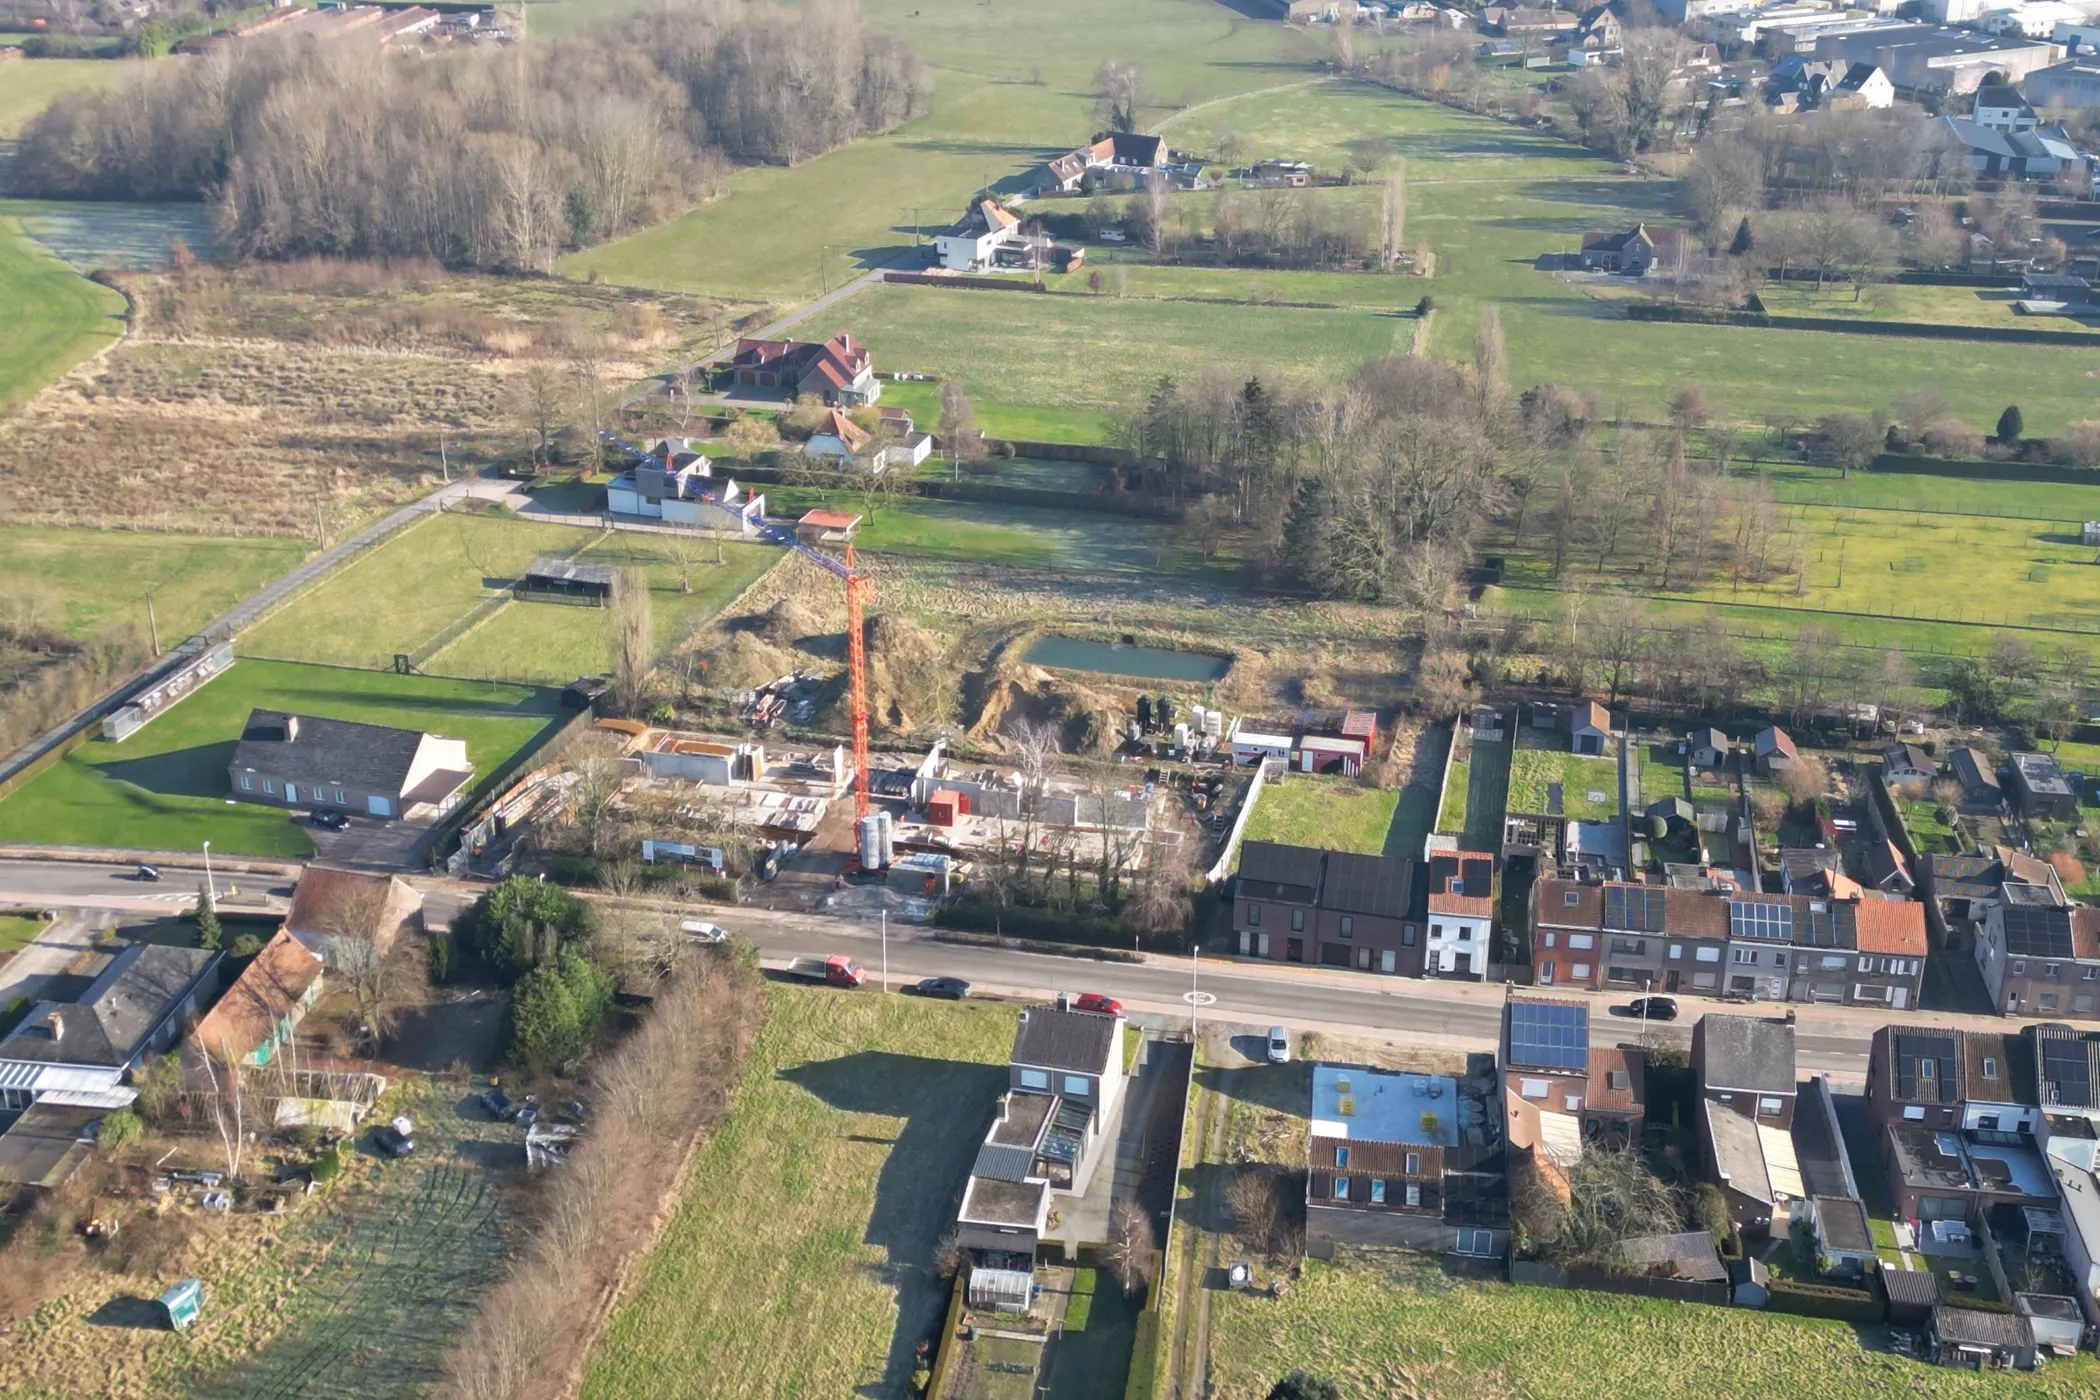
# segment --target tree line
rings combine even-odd
[[[925,68],[901,42],[869,31],[852,9],[689,0],[551,43],[473,48],[418,62],[351,47],[260,37],[179,64],[155,67],[111,92],[63,95],[23,131],[13,169],[16,193],[40,198],[209,201],[227,248],[242,256],[430,257],[450,266],[506,271],[544,270],[560,252],[630,232],[710,193],[729,163],[793,163],[906,120],[922,109],[930,87]]]

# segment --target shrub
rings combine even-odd
[[[14,1028],[27,1014],[30,1009],[30,1003],[25,996],[17,996],[8,1002],[4,1009],[0,1009],[0,1036],[10,1033]]]
[[[1693,1216],[1699,1226],[1711,1234],[1717,1246],[1726,1242],[1733,1232],[1733,1223],[1729,1215],[1725,1196],[1718,1186],[1711,1183],[1701,1183],[1696,1192],[1693,1203]]]
[[[1156,1310],[1148,1309],[1139,1315],[1134,1335],[1130,1367],[1123,1400],[1153,1400],[1157,1392],[1161,1321],[1160,1315]]]
[[[511,1005],[511,1045],[514,1053],[535,1063],[559,1070],[573,1064],[589,1047],[601,1027],[614,990],[613,979],[573,945],[563,950],[557,963],[534,968],[518,983]]]
[[[252,933],[242,933],[235,938],[230,950],[230,955],[233,959],[244,961],[252,958],[262,950],[264,940]]]
[[[1435,305],[1432,296],[1426,294],[1419,299],[1415,310],[1417,317],[1426,317],[1434,311]]]
[[[449,980],[452,972],[453,946],[450,936],[443,932],[433,932],[430,937],[427,954],[427,964],[428,976],[433,984],[442,984]]]
[[[588,936],[593,927],[591,911],[584,902],[559,885],[516,874],[481,896],[462,916],[458,930],[462,951],[480,960],[505,981],[515,981],[535,967],[552,962],[563,945]]]
[[[315,1160],[311,1170],[312,1178],[317,1185],[325,1185],[339,1177],[342,1173],[344,1166],[342,1145],[338,1144],[330,1147]]]
[[[2004,409],[1997,423],[1995,439],[1999,444],[2011,446],[2021,441],[2024,429],[2023,415],[2017,405],[2009,405]]]
[[[1333,1381],[1302,1371],[1293,1371],[1279,1380],[1269,1393],[1268,1400],[1340,1400],[1340,1391]]]
[[[1974,459],[1983,452],[1984,438],[1981,432],[1955,418],[1942,418],[1930,424],[1922,436],[1922,443],[1926,452],[1939,457],[1955,459]]]
[[[143,1134],[143,1122],[139,1113],[134,1107],[126,1107],[108,1115],[102,1120],[97,1134],[99,1143],[105,1151],[113,1150],[138,1140]]]
[[[1886,1319],[1886,1303],[1877,1288],[1855,1289],[1819,1284],[1806,1284],[1775,1275],[1771,1280],[1767,1310],[1786,1312],[1798,1315],[1865,1323],[1879,1323]]]

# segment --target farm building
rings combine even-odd
[[[541,557],[533,562],[513,586],[513,596],[520,601],[547,601],[601,607],[609,603],[618,571],[610,566]]]
[[[281,928],[190,1033],[203,1052],[226,1064],[267,1065],[281,1046],[292,1039],[298,1022],[319,996],[324,957]]]
[[[357,811],[385,819],[442,814],[458,804],[475,773],[464,740],[391,727],[257,709],[251,712],[228,769],[234,799],[273,805]]]

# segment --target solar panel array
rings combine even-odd
[[[1730,904],[1730,936],[1791,941],[1792,910],[1789,904],[1755,901],[1737,901]]]
[[[1664,933],[1665,890],[1658,888],[1632,888],[1613,884],[1605,889],[1604,927],[1615,930],[1645,933]]]
[[[1577,1005],[1513,1000],[1509,1005],[1509,1062],[1535,1068],[1582,1070],[1587,1068],[1589,1045],[1586,1007]]]
[[[1838,928],[1836,916],[1828,905],[1820,902],[1810,904],[1805,940],[1809,946],[1834,947],[1838,942]]]
[[[2045,908],[2008,904],[2002,910],[2007,952],[2019,957],[2064,958],[2072,957],[2073,945],[2070,911],[2059,908]]]
[[[2092,1096],[2091,1068],[2085,1040],[2043,1035],[2040,1039],[2044,1102],[2070,1107],[2090,1107]]]

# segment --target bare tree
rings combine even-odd
[[[388,914],[389,887],[380,881],[362,881],[341,888],[316,921],[320,930],[328,935],[327,970],[351,997],[359,1036],[368,1052],[377,1052],[391,1028],[400,989],[399,965],[390,962],[387,952],[392,930],[383,927]]]
[[[1103,1258],[1126,1294],[1134,1294],[1151,1280],[1158,1237],[1150,1213],[1134,1200],[1118,1199],[1112,1208],[1109,1226],[1109,1238],[1103,1250]]]
[[[552,458],[554,436],[569,418],[572,405],[569,380],[562,366],[556,360],[536,355],[524,361],[513,381],[513,409],[518,425],[532,436],[531,459],[535,471],[545,470]]]
[[[1380,250],[1382,267],[1391,272],[1404,246],[1407,202],[1405,162],[1401,160],[1387,176],[1382,186],[1379,213]]]
[[[653,657],[651,601],[646,573],[638,568],[626,568],[618,571],[606,611],[609,658],[614,692],[619,708],[631,714],[639,711],[645,702]]]
[[[204,1070],[209,1088],[209,1108],[214,1128],[220,1138],[229,1181],[237,1180],[240,1175],[246,1140],[244,1074],[239,1053],[227,1042],[222,1042],[218,1052],[224,1059],[225,1076],[222,1087],[219,1058],[208,1050],[197,1057]]]
[[[1270,1252],[1281,1218],[1280,1205],[1274,1177],[1257,1164],[1239,1168],[1226,1188],[1225,1199],[1233,1218],[1235,1230],[1249,1251],[1264,1254]]]
[[[1109,57],[1101,63],[1094,77],[1097,117],[1113,132],[1136,132],[1140,110],[1150,100],[1145,85],[1145,70],[1141,64]]]

